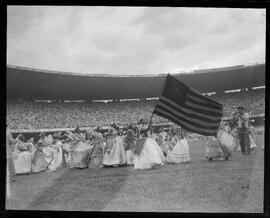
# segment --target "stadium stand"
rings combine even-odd
[[[67,128],[79,126],[88,126],[107,125],[113,122],[123,125],[137,122],[140,117],[150,117],[156,102],[155,100],[149,100],[121,102],[98,103],[82,102],[79,103],[75,102],[66,103],[54,102],[49,103],[43,102],[36,102],[29,100],[11,100],[9,99],[7,103],[7,122],[9,122],[11,129],[38,129]],[[244,106],[251,115],[264,114],[265,106],[265,89],[259,89],[257,90],[253,90],[224,94],[213,95],[209,97],[223,104],[224,112],[224,117],[230,117],[232,112],[240,105]],[[157,116],[153,116],[153,122],[157,123],[167,122],[167,120]]]

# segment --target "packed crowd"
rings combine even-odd
[[[116,121],[121,125],[125,125],[134,123],[141,117],[150,117],[157,100],[145,101],[112,102],[106,103],[92,103],[88,102],[76,103],[61,103],[55,102],[51,103],[47,103],[28,101],[23,101],[7,100],[7,121],[10,125],[10,129],[35,129],[58,128],[72,128],[76,126],[95,126],[99,125],[104,126]],[[263,88],[262,90],[258,90],[236,93],[213,95],[209,97],[223,104],[224,112],[224,116],[231,116],[231,112],[235,110],[238,105],[243,105],[252,115],[264,113],[265,107],[265,91]],[[157,116],[153,116],[153,123],[166,122],[168,120]]]
[[[224,116],[231,116],[231,112],[236,110],[235,109],[240,105],[241,105],[252,115],[260,114],[265,113],[265,92],[265,89],[255,90],[244,92],[238,92],[226,94],[218,95],[214,95],[210,97],[210,98],[223,104],[223,108]]]

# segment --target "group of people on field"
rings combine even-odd
[[[189,148],[186,138],[186,132],[178,126],[171,126],[167,133],[163,128],[158,134],[154,134],[152,123],[142,118],[141,118],[135,126],[130,125],[125,131],[121,130],[115,123],[111,124],[109,130],[103,135],[99,129],[90,129],[82,130],[78,127],[73,131],[65,133],[59,132],[52,135],[47,135],[43,132],[39,135],[40,139],[35,144],[33,138],[26,141],[22,133],[14,139],[9,128],[7,126],[7,142],[8,174],[12,181],[15,181],[15,174],[38,173],[43,171],[52,172],[62,167],[77,168],[99,168],[103,167],[132,166],[136,169],[150,169],[169,163],[181,163],[190,161]]]
[[[33,138],[26,141],[22,133],[14,139],[9,128],[7,126],[7,150],[8,170],[9,178],[15,182],[15,174],[38,173],[43,171],[52,172],[62,167],[77,168],[100,168],[105,167],[132,166],[136,169],[151,169],[169,163],[185,163],[191,161],[187,136],[187,132],[179,126],[173,125],[166,130],[162,127],[158,133],[154,133],[151,120],[149,122],[141,117],[136,125],[130,125],[124,131],[118,127],[115,123],[111,123],[109,130],[105,133],[101,133],[100,128],[82,130],[78,127],[73,131],[64,133],[58,132],[52,135],[46,135],[44,132],[39,135],[40,139],[35,144]],[[233,150],[241,150],[243,154],[249,154],[251,148],[256,147],[255,140],[255,130],[248,126],[248,117],[239,106],[237,113],[233,118],[235,125],[231,125],[227,122],[221,121],[216,137],[206,137],[206,158],[211,161],[215,159],[220,160],[229,160],[232,155]]]
[[[211,161],[214,159],[222,159],[228,160],[232,155],[232,151],[241,151],[243,155],[250,155],[251,150],[257,147],[256,142],[256,135],[255,137],[256,132],[254,126],[250,125],[249,118],[249,113],[244,112],[244,108],[240,106],[234,114],[231,122],[221,121],[217,134],[217,137],[207,137],[206,157]]]

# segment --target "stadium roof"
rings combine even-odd
[[[164,81],[167,74],[147,75],[142,76],[138,75],[93,75],[63,72],[59,72],[35,69],[7,65],[7,96],[16,98],[27,97],[39,99],[100,99],[126,99],[145,98],[158,97],[162,92]],[[203,93],[212,92],[218,92],[222,91],[261,86],[265,85],[265,64],[258,64],[251,66],[238,66],[226,68],[214,69],[198,71],[194,71],[193,73],[173,74],[179,80]]]

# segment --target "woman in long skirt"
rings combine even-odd
[[[250,149],[253,149],[257,147],[256,142],[256,132],[254,126],[250,125],[249,130],[250,147]]]
[[[93,138],[93,147],[91,151],[90,150],[89,159],[88,168],[99,168],[103,167],[102,163],[103,159],[103,148],[104,144],[103,138],[101,134],[94,131],[90,137],[91,138]]]
[[[206,145],[207,143],[206,150],[206,157],[209,161],[216,160],[224,160],[224,154],[221,148],[219,143],[215,137],[210,137],[210,136],[206,138]]]
[[[105,148],[104,150],[103,163],[104,166],[120,166],[126,164],[126,154],[124,145],[123,141],[120,136],[117,135],[117,130],[113,128],[111,128],[108,133],[107,136],[108,136]]]
[[[152,124],[150,120],[148,127],[146,129],[147,122],[142,119],[140,119],[138,123],[140,131],[140,139],[136,141],[136,145],[134,153],[134,169],[150,169],[154,168],[158,166],[164,165],[165,160],[166,160],[161,148],[160,147],[156,141],[151,137],[152,133]]]
[[[183,163],[190,162],[190,158],[189,147],[187,140],[186,140],[184,131],[182,128],[178,127],[179,128],[173,128],[171,132],[171,139],[168,152],[167,155],[167,162],[170,163]]]
[[[46,160],[45,161],[45,156],[43,152],[44,143],[43,145],[41,141],[39,141],[35,149],[32,159],[32,164],[31,169],[32,173],[38,173],[47,169],[48,164]]]
[[[16,173],[15,171],[13,149],[14,151],[14,144],[18,143],[17,142],[17,140],[13,138],[11,131],[9,128],[9,124],[7,122],[6,135],[6,149],[7,167],[7,179],[13,182],[15,182]]]
[[[29,142],[29,143],[24,142],[25,140],[24,136],[21,133],[17,138],[18,142],[16,143],[14,152],[15,156],[14,160],[14,164],[16,172],[16,174],[26,174],[24,173],[30,174],[31,172],[32,154],[34,148],[33,144]]]
[[[125,137],[124,138],[124,143],[126,152],[127,160],[127,165],[134,165],[134,153],[135,141],[134,132],[130,129],[128,129]]]

